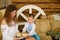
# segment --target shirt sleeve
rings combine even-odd
[[[1,23],[1,30],[3,37],[7,38],[5,37],[7,37],[7,32],[6,34],[7,30],[7,25],[6,24],[2,25]]]
[[[31,36],[32,36],[33,32],[35,31],[36,25],[34,24],[31,31],[30,31],[28,35]]]
[[[6,26],[8,26],[4,24],[3,26],[1,23],[1,31],[2,33],[6,31]]]
[[[26,32],[27,22],[24,27],[22,32]]]

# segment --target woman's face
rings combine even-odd
[[[16,10],[14,10],[13,12],[12,10],[10,17],[13,18],[16,16]]]

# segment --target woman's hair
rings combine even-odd
[[[9,26],[10,24],[8,23],[11,23],[11,19],[12,21],[10,14],[11,16],[11,12],[15,10],[16,10],[18,9],[14,6],[16,5],[8,5],[6,8],[5,14],[3,18],[6,18],[6,21]],[[15,15],[14,19],[13,17],[14,22],[17,22],[16,15]]]

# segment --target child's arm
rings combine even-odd
[[[28,35],[31,36],[32,36],[33,32],[35,31],[36,25],[34,24],[31,31],[30,31]]]

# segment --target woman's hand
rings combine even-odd
[[[14,40],[20,40],[22,38],[14,38]]]
[[[15,38],[13,38],[13,40],[18,40]]]
[[[16,37],[12,40],[19,40],[24,39],[24,37],[16,38]]]

